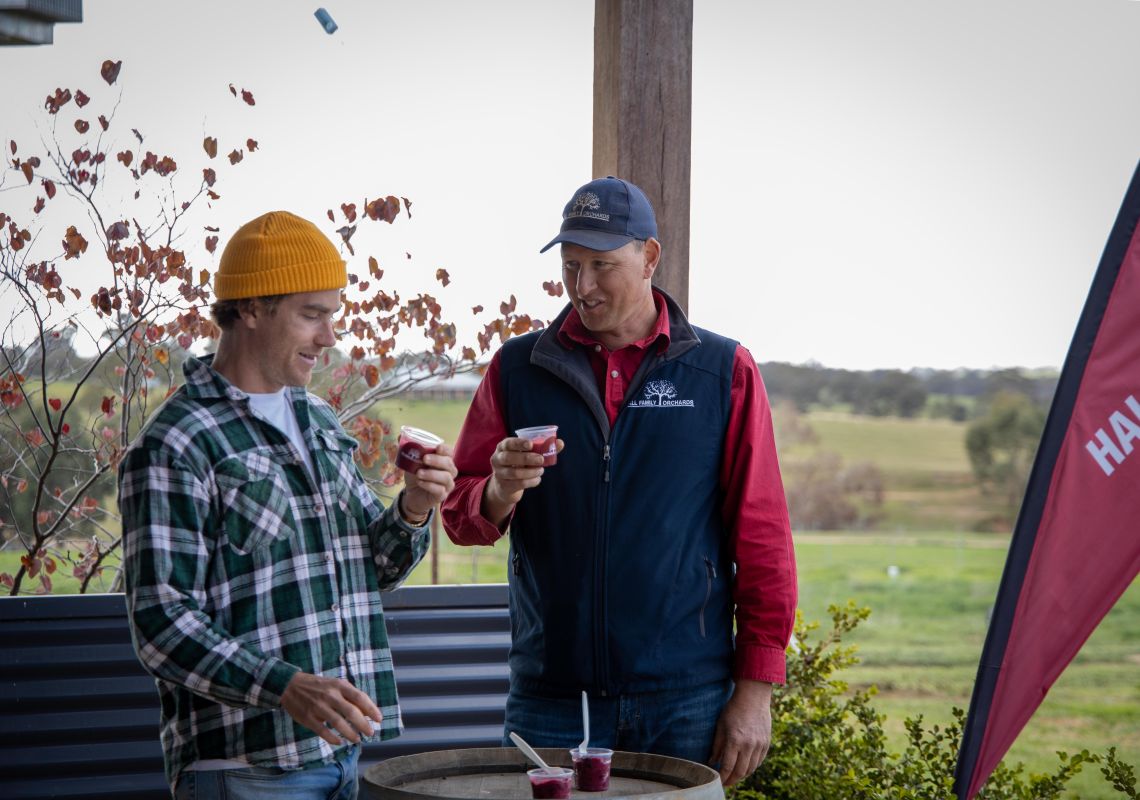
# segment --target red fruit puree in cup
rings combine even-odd
[[[557,463],[557,436],[552,436],[544,440],[532,440],[532,452],[538,453],[544,455],[543,466],[551,466]]]
[[[423,455],[436,453],[443,440],[429,432],[407,426],[403,426],[399,439],[399,447],[396,460],[396,467],[413,474],[423,466]]]
[[[610,769],[610,760],[609,756],[588,755],[581,757],[575,754],[573,759],[577,780],[577,788],[583,791],[604,791],[609,787]]]
[[[555,798],[560,800],[570,798],[571,782],[569,777],[565,778],[554,777],[550,778],[531,779],[532,798]]]

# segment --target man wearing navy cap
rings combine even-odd
[[[579,694],[589,693],[591,746],[655,753],[716,765],[726,786],[755,771],[769,747],[771,684],[785,680],[784,654],[794,622],[796,583],[794,555],[767,398],[755,361],[742,345],[691,324],[672,298],[650,284],[662,254],[652,207],[640,188],[609,176],[582,186],[565,206],[561,231],[541,251],[561,245],[562,277],[571,302],[548,328],[510,340],[495,354],[465,420],[454,454],[460,477],[443,508],[444,528],[459,545],[490,545],[510,531],[510,685],[505,726],[536,746],[576,748],[582,737]],[[513,432],[528,426],[557,424],[559,454],[553,467]]]

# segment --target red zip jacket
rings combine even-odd
[[[769,402],[754,358],[739,344],[734,357],[730,414],[719,481],[724,493],[723,520],[732,537],[730,545],[736,569],[733,597],[736,607],[736,628],[734,678],[782,683],[785,678],[785,651],[792,629],[797,598],[795,559],[788,514],[776,452]],[[442,518],[449,537],[459,545],[493,545],[504,532],[480,514],[484,487],[491,474],[490,459],[500,441],[511,435],[503,421],[499,356],[496,352],[475,395],[456,444],[454,459],[459,471],[455,488],[442,506]],[[620,411],[626,389],[650,347],[664,347],[669,341],[669,318],[662,296],[654,291],[659,316],[654,330],[645,338],[612,353],[594,339],[572,309],[557,335],[566,348],[586,348],[612,425]]]

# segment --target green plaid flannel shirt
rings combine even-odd
[[[310,730],[295,723],[280,707],[281,696],[296,671],[345,678],[371,697],[383,713],[377,735],[384,740],[399,735],[402,725],[380,595],[401,583],[429,548],[429,530],[406,525],[393,505],[385,510],[362,478],[352,458],[357,442],[345,432],[328,406],[299,387],[288,390],[317,474],[312,477],[286,435],[251,414],[246,396],[211,369],[210,357],[186,360],[185,382],[156,413],[123,458],[118,471],[128,610],[136,650],[144,666],[156,677],[161,703],[161,737],[171,784],[185,766],[199,759],[242,759],[256,765],[292,768],[336,759],[340,753]]]

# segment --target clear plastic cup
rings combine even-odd
[[[558,800],[570,799],[574,770],[568,768],[552,767],[549,772],[538,768],[529,770],[527,774],[531,785],[532,797],[536,800],[543,798],[554,798]]]
[[[582,791],[600,792],[608,790],[609,784],[613,751],[606,748],[588,747],[584,753],[576,748],[569,750],[573,762],[575,775],[575,787]]]
[[[543,467],[551,466],[557,463],[557,425],[543,425],[515,430],[516,436],[532,441],[532,451],[543,455]]]
[[[424,455],[436,452],[443,439],[427,431],[408,426],[402,426],[400,434],[398,451],[396,461],[397,468],[413,474],[421,468]]]

